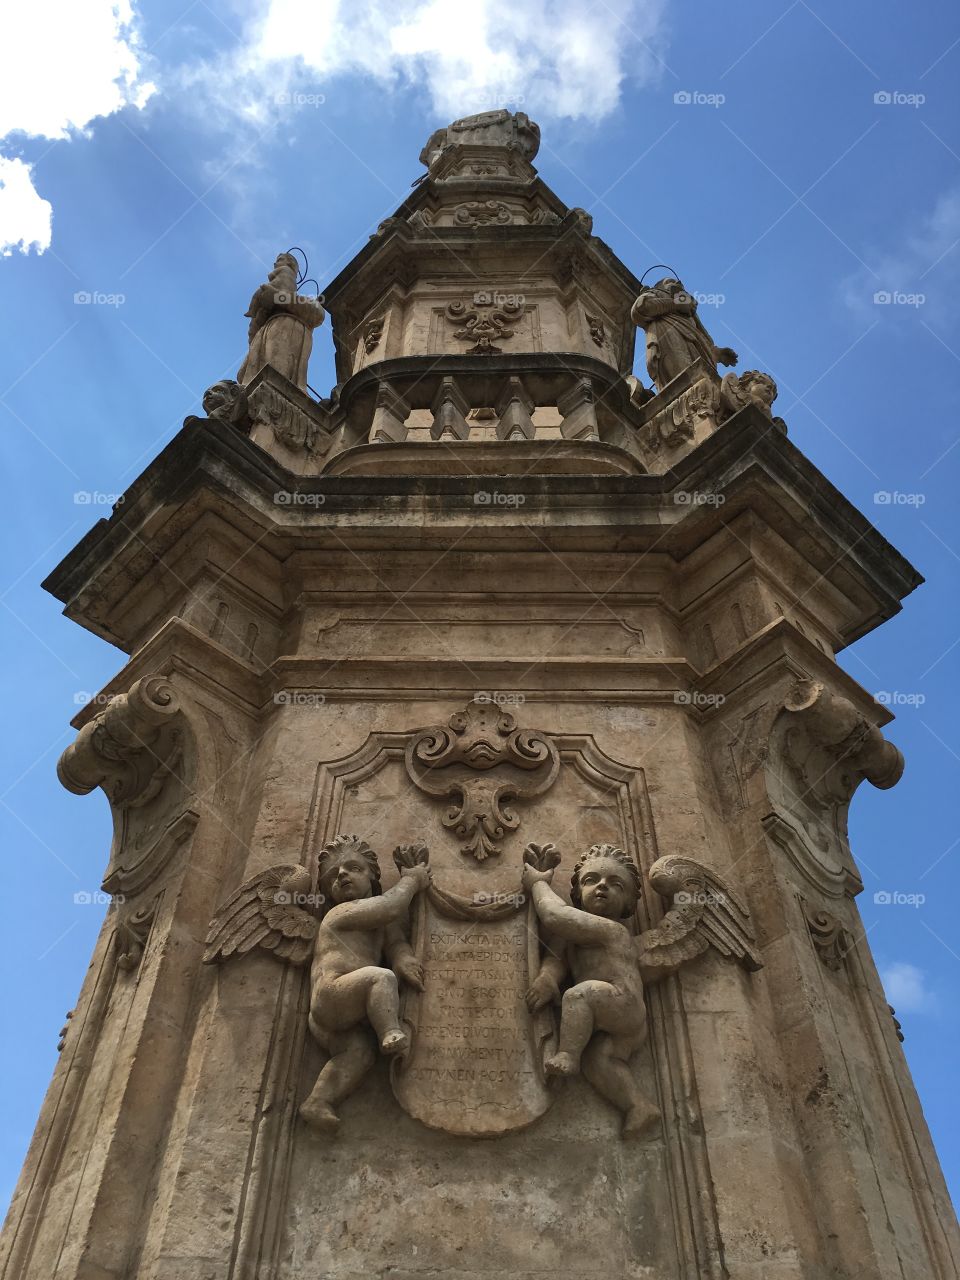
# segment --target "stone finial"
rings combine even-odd
[[[503,109],[484,112],[457,120],[447,126],[434,131],[420,154],[420,160],[432,174],[445,150],[457,146],[472,146],[486,148],[498,148],[518,152],[525,161],[532,162],[539,148],[540,127],[522,112],[512,113]]]
[[[322,323],[325,313],[319,299],[298,294],[299,265],[292,253],[286,252],[278,255],[266,281],[253,294],[246,316],[251,319],[248,332],[249,352],[238,373],[239,384],[247,385],[265,365],[269,365],[303,391],[307,390],[307,368],[312,345],[312,331]]]
[[[716,345],[697,315],[697,299],[687,292],[679,280],[668,277],[641,291],[630,312],[634,323],[646,330],[646,366],[658,392],[698,359],[702,360],[708,369],[715,371],[717,364],[735,365],[739,356],[732,349]]]

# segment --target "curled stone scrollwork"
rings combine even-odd
[[[841,969],[846,956],[853,946],[852,937],[839,920],[829,912],[817,908],[801,898],[804,915],[814,948],[822,962],[830,969],[836,971]]]
[[[500,305],[477,303],[470,309],[462,300],[448,304],[445,312],[448,321],[460,326],[453,335],[461,341],[475,340],[475,345],[467,349],[466,354],[490,355],[501,354],[501,350],[494,343],[512,337],[515,331],[511,326],[519,319],[523,311],[523,304],[506,300]]]
[[[131,972],[139,966],[157,912],[158,898],[147,905],[139,909],[119,914],[114,940],[118,968],[126,972]]]
[[[464,841],[460,851],[481,861],[501,853],[504,836],[520,826],[520,816],[510,807],[511,802],[541,794],[555,781],[559,768],[559,756],[552,742],[540,731],[517,728],[515,718],[494,705],[472,703],[450,717],[446,725],[425,729],[413,737],[406,750],[406,767],[413,783],[424,792],[435,797],[455,797],[455,801],[444,814],[441,821]]]
[[[502,202],[493,200],[466,202],[457,207],[454,217],[457,225],[466,226],[489,225],[487,224],[504,225],[513,222],[513,216],[509,207]]]
[[[57,767],[58,777],[65,787],[76,794],[86,794],[101,786],[113,804],[145,803],[159,791],[179,752],[179,731],[180,705],[172,685],[162,676],[146,676],[137,681],[128,692],[112,698],[104,709],[82,728],[77,738],[63,753]]]
[[[846,831],[846,817],[850,799],[864,779],[883,790],[896,784],[903,771],[903,756],[849,699],[829,691],[820,681],[800,680],[788,694],[772,731],[766,761],[769,794],[775,810],[763,820],[766,830],[813,885],[831,897],[863,888],[851,858]]]
[[[193,755],[186,719],[175,689],[165,677],[151,674],[135,682],[126,693],[117,695],[81,729],[58,763],[58,776],[65,787],[76,794],[86,794],[100,787],[110,802],[114,824],[114,839],[101,888],[113,896],[112,912],[116,913],[114,954],[121,970],[137,968],[156,910],[156,891],[148,904],[142,896],[189,843],[200,815],[188,807],[190,792],[186,781]]]

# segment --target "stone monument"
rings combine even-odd
[[[763,371],[717,372],[737,358],[709,337],[683,284],[673,276],[648,289],[535,173],[539,129],[524,115],[494,110],[435,131],[423,151],[424,178],[316,300],[297,295],[296,257],[284,252],[250,304],[250,351],[237,380],[216,383],[179,434],[45,581],[71,618],[124,650],[129,662],[78,717],[58,775],[72,792],[104,791],[116,825],[102,884],[112,898],[3,1234],[2,1280],[477,1280],[481,1277],[653,1280],[946,1280],[958,1276],[956,1222],[855,904],[862,885],[847,838],[846,811],[860,782],[892,787],[904,763],[882,731],[891,718],[835,661],[836,653],[895,613],[920,576],[801,454],[772,410],[777,384]],[[325,310],[331,318],[338,383],[327,400],[309,392],[306,359]],[[646,330],[652,390],[633,375],[637,325]]]

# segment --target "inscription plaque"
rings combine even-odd
[[[542,1070],[544,1042],[553,1034],[550,1014],[531,1016],[523,999],[538,961],[537,931],[526,902],[508,919],[478,922],[447,918],[426,898],[417,907],[412,944],[424,970],[424,992],[409,992],[403,1014],[413,1030],[410,1056],[393,1064],[393,1089],[407,1113],[429,1126],[462,1135],[491,1136],[522,1128],[544,1113],[550,1100]]]

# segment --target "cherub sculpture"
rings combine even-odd
[[[646,358],[647,370],[658,392],[696,360],[701,358],[709,370],[715,372],[717,364],[735,365],[739,356],[730,348],[716,346],[697,314],[697,300],[687,292],[681,282],[672,278],[664,278],[651,287],[644,288],[634,303],[631,313],[633,322],[646,330]]]
[[[382,893],[379,862],[373,850],[357,836],[340,835],[322,848],[319,858],[319,893],[310,894],[312,879],[307,868],[298,864],[274,866],[245,882],[213,918],[208,935],[204,962],[220,962],[260,946],[279,959],[301,966],[311,961],[309,1030],[329,1056],[299,1114],[319,1131],[334,1132],[340,1121],[334,1107],[356,1089],[377,1058],[368,1027],[373,1029],[382,1055],[405,1055],[411,1042],[400,1021],[398,979],[422,991],[424,974],[401,927],[413,898],[430,883],[425,846],[399,846],[393,854],[401,875],[397,885]]]
[[[772,406],[778,395],[778,389],[775,381],[769,374],[755,370],[746,370],[740,374],[728,373],[721,380],[721,403],[728,416],[751,404],[755,405],[778,429],[786,433],[786,425],[783,419],[772,414]]]
[[[641,893],[641,876],[634,859],[612,844],[595,844],[581,854],[573,870],[570,906],[550,886],[559,855],[553,845],[527,847],[522,877],[544,930],[544,952],[539,971],[526,996],[532,1013],[558,1001],[561,1007],[558,1050],[543,1063],[548,1075],[569,1076],[582,1072],[592,1086],[623,1113],[623,1135],[637,1137],[650,1129],[660,1116],[657,1107],[640,1089],[628,1061],[646,1039],[645,985],[665,978],[712,946],[754,970],[762,966],[753,948],[748,911],[716,873],[687,857],[662,857],[650,867],[649,883],[672,904],[659,925],[636,936],[628,929]],[[561,984],[568,975],[574,980],[561,995]]]

